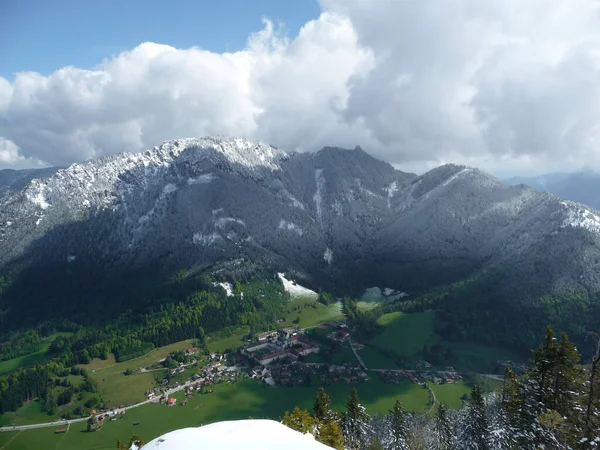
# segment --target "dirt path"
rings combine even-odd
[[[435,406],[437,402],[437,400],[435,394],[435,393],[431,388],[429,384],[430,383],[427,383],[427,387],[432,397],[432,402],[430,407],[426,412],[425,414],[427,415],[432,411]]]
[[[0,449],[1,450],[2,450],[8,447],[8,445],[23,431],[20,431],[17,433],[3,445]]]

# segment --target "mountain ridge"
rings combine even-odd
[[[589,302],[600,289],[600,217],[590,208],[523,186],[509,186],[476,168],[446,164],[419,176],[399,171],[358,148],[349,150],[327,147],[315,153],[288,153],[261,142],[219,137],[172,140],[139,154],[126,153],[70,166],[43,180],[32,180],[24,189],[6,194],[0,202],[0,272],[22,272],[22,285],[33,282],[40,273],[53,273],[57,279],[117,276],[152,266],[165,276],[179,269],[238,258],[261,261],[276,270],[290,269],[306,274],[316,287],[350,293],[373,285],[389,286],[416,296],[430,288],[460,281],[479,273],[505,273],[493,300],[526,309],[539,308],[539,299],[546,295],[559,297],[582,291]],[[52,302],[64,302],[54,280],[45,279],[38,292]],[[15,315],[23,306],[9,293],[0,298],[0,308]],[[75,314],[76,305],[61,305],[64,314]],[[28,308],[48,311],[37,299]],[[536,329],[546,326],[536,319]],[[480,307],[473,297],[473,308]]]

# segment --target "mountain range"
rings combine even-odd
[[[591,170],[582,170],[571,173],[553,173],[536,177],[513,177],[504,181],[510,185],[525,184],[539,191],[546,191],[563,198],[590,206],[600,211],[600,174]]]
[[[14,286],[27,286],[27,300],[21,290],[4,289],[0,301],[4,323],[22,324],[26,317],[78,317],[92,309],[88,296],[98,282],[127,286],[132,274],[151,270],[154,278],[167,278],[183,268],[200,268],[239,258],[261,262],[275,271],[292,270],[311,287],[349,295],[371,286],[385,286],[406,292],[413,308],[430,304],[438,310],[439,330],[454,338],[483,340],[517,346],[537,339],[548,321],[583,338],[600,320],[597,297],[600,290],[600,217],[593,209],[522,185],[510,186],[476,168],[454,165],[441,166],[419,176],[397,170],[358,147],[352,150],[327,147],[315,153],[289,153],[261,142],[217,137],[173,140],[141,153],[125,153],[49,171],[44,178],[33,178],[23,188],[6,190],[0,200],[0,274],[12,277]],[[125,310],[135,305],[114,305]]]

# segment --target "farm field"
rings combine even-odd
[[[298,325],[302,328],[312,328],[320,323],[332,320],[343,320],[342,307],[341,302],[336,302],[326,306],[311,298],[300,298],[290,302],[286,311],[286,315],[285,320],[282,326],[287,326]],[[293,322],[299,318],[299,322]]]
[[[454,366],[462,370],[483,373],[496,373],[498,368],[496,362],[497,360],[511,360],[517,362],[527,361],[527,359],[524,355],[520,355],[508,349],[498,347],[494,347],[472,342],[447,342],[446,345],[453,350],[454,358]]]
[[[380,349],[367,344],[363,349],[357,351],[361,357],[366,366],[371,369],[397,369],[401,368],[394,357],[386,355]]]
[[[120,404],[131,405],[146,400],[144,392],[156,386],[155,377],[163,377],[167,370],[154,372],[138,373],[126,376],[122,373],[114,373],[102,375],[95,374],[92,375],[99,385],[99,390],[105,405],[108,408],[118,407]]]
[[[459,381],[453,384],[445,384],[437,385],[432,383],[428,384],[435,394],[438,403],[444,403],[451,408],[456,409],[460,408],[462,404],[461,396],[470,394],[471,388],[464,381]]]
[[[213,352],[217,352],[221,353],[228,349],[236,349],[244,345],[246,343],[243,340],[244,336],[247,336],[249,332],[249,327],[245,326],[237,329],[232,332],[231,335],[222,337],[218,336],[214,337],[208,337],[206,341],[207,345],[209,351]]]
[[[156,404],[145,405],[128,411],[123,419],[107,423],[101,431],[93,433],[82,432],[86,426],[85,422],[71,425],[68,434],[54,435],[54,428],[49,428],[25,431],[15,436],[2,450],[24,450],[34,448],[42,448],[52,450],[89,450],[97,448],[114,448],[117,440],[128,441],[133,434],[138,434],[144,439],[148,440],[174,429],[200,425],[222,420],[266,417],[277,419],[287,410],[291,410],[296,405],[308,409],[312,408],[317,387],[270,388],[253,381],[249,380],[233,385],[216,385],[212,394],[199,395],[191,398],[186,406],[167,407]],[[366,383],[356,385],[361,401],[370,413],[386,413],[393,405],[396,399],[400,398],[406,409],[423,411],[427,408],[429,398],[427,389],[408,383],[398,385],[388,384],[374,379]],[[352,385],[336,384],[325,388],[331,397],[334,408],[342,408],[350,392]],[[7,442],[14,433],[0,433],[1,442]],[[181,402],[183,395],[179,393],[174,396]],[[139,426],[134,426],[133,422],[139,422]]]
[[[434,311],[415,313],[407,313],[395,312],[382,315],[377,321],[383,330],[365,342],[365,348],[359,352],[368,368],[394,369],[399,368],[397,358],[403,359],[405,368],[414,368],[412,364],[415,360],[422,358],[422,347],[439,344],[452,352],[452,356],[447,364],[462,372],[493,373],[498,372],[497,360],[511,360],[517,362],[526,361],[527,357],[516,353],[508,349],[471,342],[462,342],[444,341],[435,333],[434,324]]]
[[[44,359],[47,351],[54,340],[55,339],[60,336],[68,336],[73,333],[61,332],[59,333],[55,333],[47,337],[41,349],[37,352],[21,356],[20,357],[0,362],[0,375],[4,375],[18,368],[33,365]]]
[[[431,345],[436,343],[438,339],[434,331],[434,312],[411,313],[409,314],[398,312],[395,312],[382,315],[376,322],[385,329],[370,340],[370,344],[384,350],[392,350],[395,355],[405,358],[409,358],[415,355],[426,345]]]
[[[42,411],[42,405],[37,399],[26,403],[14,412],[7,412],[0,415],[0,426],[21,425],[25,425],[46,422],[52,421],[58,418],[55,416],[49,416],[46,412]]]

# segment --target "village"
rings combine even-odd
[[[365,346],[352,342],[350,333],[345,323],[337,321],[331,321],[319,325],[312,330],[302,329],[298,327],[287,327],[259,334],[255,342],[244,346],[233,353],[210,353],[203,356],[198,348],[190,348],[183,352],[187,362],[180,361],[177,367],[169,369],[165,378],[159,380],[156,387],[146,392],[146,399],[173,407],[179,403],[170,393],[183,390],[186,398],[179,405],[186,406],[188,396],[212,393],[212,385],[222,383],[233,383],[245,379],[253,379],[269,386],[324,386],[336,383],[353,384],[368,381],[372,375],[379,376],[384,382],[398,384],[404,380],[425,385],[429,382],[437,384],[451,384],[463,378],[451,367],[437,369],[426,361],[416,361],[414,369],[383,370],[369,369],[364,366],[357,352]],[[328,363],[317,357],[321,351],[333,352],[343,350],[355,352],[356,357],[354,361],[340,364]],[[182,359],[180,355],[172,354],[168,357]],[[165,363],[164,359],[156,363]]]
[[[123,418],[127,410],[146,403],[158,403],[167,407],[186,406],[191,396],[212,394],[214,384],[235,383],[246,379],[252,379],[271,387],[326,386],[339,383],[354,384],[366,382],[375,376],[385,383],[398,384],[409,382],[429,390],[429,384],[453,384],[464,379],[451,365],[439,368],[424,360],[413,361],[413,368],[401,369],[387,369],[367,368],[359,354],[366,346],[354,341],[346,324],[339,321],[328,321],[309,329],[297,327],[287,327],[258,334],[255,339],[233,352],[226,353],[210,352],[197,347],[190,347],[185,350],[171,353],[166,357],[156,361],[149,366],[141,368],[140,372],[155,372],[162,375],[156,377],[156,386],[145,392],[146,401],[130,406],[121,405],[112,409],[89,410],[88,431],[99,431],[107,421],[115,421]],[[519,370],[520,366],[510,361],[498,361],[503,365]],[[185,396],[176,398],[173,394],[182,390]],[[55,430],[57,434],[64,433],[66,429]],[[345,358],[335,357],[343,353]]]

